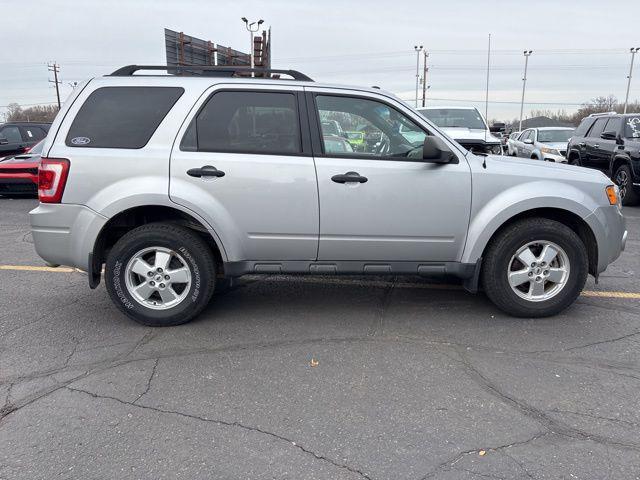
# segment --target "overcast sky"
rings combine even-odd
[[[415,44],[422,44],[430,52],[427,103],[433,105],[472,103],[484,109],[487,36],[492,33],[489,118],[510,119],[518,116],[524,61],[522,50],[534,50],[529,62],[525,112],[543,108],[572,110],[594,96],[614,94],[623,102],[630,60],[629,47],[640,45],[635,21],[640,18],[640,1],[593,0],[520,2],[465,0],[438,1],[422,0],[312,1],[264,0],[260,1],[186,0],[113,0],[107,1],[1,0],[0,59],[0,107],[14,101],[23,104],[54,102],[56,95],[48,81],[47,62],[55,60],[60,64],[64,98],[72,90],[68,83],[107,73],[129,63],[163,64],[165,60],[163,31],[165,27],[245,51],[250,41],[240,17],[263,18],[273,31],[273,66],[299,69],[318,81],[380,86],[412,101],[415,87]],[[640,73],[637,69],[629,98],[640,99]]]

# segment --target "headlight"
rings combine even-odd
[[[498,155],[502,153],[502,147],[499,145],[495,145],[489,148],[492,154],[494,154]]]
[[[559,151],[556,149],[544,147],[542,147],[540,151],[544,154],[557,155],[561,155]]]

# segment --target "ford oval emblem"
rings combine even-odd
[[[91,139],[87,137],[75,137],[71,139],[71,143],[74,145],[80,145],[78,146],[90,144],[89,143],[91,142]]]

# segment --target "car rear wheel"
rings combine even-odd
[[[487,250],[482,266],[482,284],[487,295],[498,308],[512,315],[520,317],[544,317],[557,314],[569,306],[576,300],[585,284],[588,271],[588,259],[586,247],[578,235],[562,223],[544,218],[531,218],[516,222],[497,234]]]
[[[209,301],[213,292],[215,281],[215,265],[212,252],[205,242],[189,229],[170,224],[155,223],[139,227],[125,234],[112,249],[107,257],[105,274],[107,290],[112,300],[119,309],[138,323],[149,326],[171,326],[186,323],[199,314]]]
[[[629,166],[625,164],[618,166],[613,177],[614,183],[618,186],[623,205],[628,206],[637,205],[640,199],[640,197],[634,189],[631,170]]]

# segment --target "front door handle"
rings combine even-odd
[[[343,184],[352,182],[359,183],[364,183],[368,181],[368,178],[363,176],[356,172],[351,171],[344,174],[335,175],[330,179],[334,182]]]
[[[225,172],[217,169],[214,166],[206,165],[199,168],[193,168],[188,170],[187,173],[190,176],[199,178],[202,177],[221,177],[225,176]]]
[[[593,148],[597,148],[596,149],[600,147],[600,145],[599,144],[595,144],[594,143]]]

